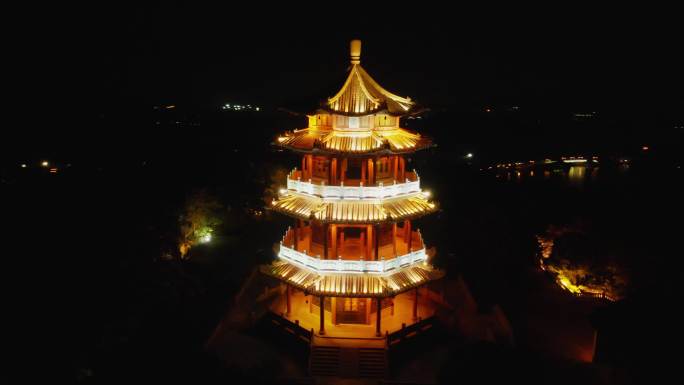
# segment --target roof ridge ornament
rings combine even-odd
[[[350,48],[351,64],[354,65],[360,64],[361,48],[361,40],[355,39],[350,41]]]

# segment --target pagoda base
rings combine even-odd
[[[368,344],[385,346],[385,335],[393,333],[424,319],[434,315],[439,305],[428,298],[426,287],[418,288],[418,296],[417,317],[414,316],[415,289],[398,295],[393,298],[393,305],[387,306],[382,309],[381,320],[381,336],[376,336],[377,311],[370,307],[374,299],[369,298],[367,304],[368,315],[364,322],[346,323],[339,323],[333,309],[339,308],[337,302],[345,299],[341,297],[330,298],[330,306],[325,306],[324,321],[325,334],[320,336],[320,318],[319,297],[307,295],[302,290],[290,289],[290,314],[287,313],[287,291],[282,289],[282,294],[274,299],[269,308],[273,312],[299,325],[306,330],[313,330],[317,340],[323,338],[341,340],[346,339],[369,340]],[[355,300],[367,300],[364,298],[355,298]],[[331,302],[335,303],[334,308]],[[353,344],[358,345],[358,341]]]

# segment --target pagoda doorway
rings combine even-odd
[[[357,298],[341,297],[336,299],[336,323],[341,324],[367,324],[367,298]]]

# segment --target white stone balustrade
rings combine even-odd
[[[304,252],[300,252],[284,245],[281,240],[278,256],[282,259],[302,265],[319,272],[361,273],[384,274],[418,262],[422,262],[427,260],[426,248],[420,249],[398,257],[386,260],[372,261],[363,260],[323,259],[310,256]]]
[[[321,183],[317,184],[310,181],[303,181],[295,177],[296,171],[293,170],[287,178],[287,189],[289,190],[316,196],[323,198],[340,199],[380,199],[394,197],[413,193],[420,192],[420,178],[416,175],[415,180],[412,181],[407,178],[404,182],[385,185],[381,182],[378,186],[346,186],[326,185]]]

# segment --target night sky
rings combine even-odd
[[[22,307],[9,313],[29,318],[59,343],[49,344],[28,332],[38,343],[20,342],[31,362],[25,373],[37,372],[35,345],[56,349],[73,346],[73,358],[87,342],[70,340],[69,331],[90,338],[79,326],[88,324],[91,305],[101,310],[92,330],[108,323],[108,311],[127,317],[127,294],[143,309],[137,290],[148,292],[138,253],[157,257],[166,222],[176,224],[174,213],[186,192],[208,185],[224,192],[234,208],[260,207],[269,171],[290,161],[268,143],[280,132],[306,124],[304,119],[279,112],[277,108],[308,113],[318,101],[335,94],[344,82],[349,61],[349,40],[363,40],[361,64],[384,88],[434,110],[424,120],[409,121],[440,145],[429,153],[432,165],[456,166],[469,178],[463,155],[472,151],[480,164],[608,152],[613,160],[636,153],[635,162],[659,158],[658,167],[635,169],[648,177],[635,191],[614,187],[600,191],[603,197],[627,196],[613,205],[620,213],[634,201],[642,203],[632,220],[650,228],[642,243],[665,250],[676,235],[656,232],[679,230],[652,219],[662,212],[674,218],[676,187],[684,127],[684,35],[680,12],[669,10],[573,8],[504,10],[491,3],[488,9],[473,11],[457,3],[441,9],[422,3],[383,2],[372,8],[365,2],[312,4],[299,9],[256,1],[250,10],[226,1],[219,7],[177,6],[165,1],[150,5],[113,2],[103,5],[27,5],[21,10],[6,10],[3,35],[4,92],[9,95],[0,143],[0,182],[11,193],[2,212],[20,211],[5,222],[20,234],[8,236],[6,245],[25,248],[21,253],[6,252],[12,262],[26,260],[29,278],[13,273],[6,290]],[[499,214],[503,237],[517,240],[517,218],[526,218],[525,193],[505,195],[447,174],[439,167],[425,167],[426,176],[456,221],[463,217],[461,207],[470,206],[472,222],[456,222],[476,235],[499,234]],[[219,107],[228,102],[264,106],[264,113],[223,113]],[[159,123],[159,105],[174,105],[183,122]],[[600,118],[592,122],[572,122],[573,113],[596,112]],[[146,368],[147,352],[130,343],[122,356],[135,351]],[[61,170],[55,176],[38,164],[45,159]],[[272,239],[252,230],[267,246],[258,251],[266,256]],[[45,327],[44,319],[61,314],[56,326]],[[174,342],[162,327],[158,341]],[[673,275],[684,270],[654,263]],[[131,256],[131,267],[120,261],[119,255]],[[143,288],[123,286],[133,279]],[[59,357],[63,352],[50,352],[40,357]],[[552,203],[569,211],[576,206]],[[158,357],[160,368],[172,366]],[[210,320],[192,313],[192,320]],[[156,317],[148,317],[156,331]],[[82,290],[90,285],[100,290]]]
[[[595,9],[558,10],[540,17],[533,14],[494,16],[492,12],[420,8],[399,12],[382,11],[362,17],[341,9],[336,16],[314,6],[304,10],[277,10],[274,17],[256,9],[180,7],[166,5],[126,7],[117,3],[109,7],[48,10],[24,24],[22,41],[16,42],[22,69],[34,73],[26,81],[45,87],[42,93],[33,88],[26,93],[35,98],[55,98],[66,104],[109,104],[179,102],[203,104],[235,99],[264,104],[290,104],[334,94],[348,62],[348,41],[354,37],[364,40],[362,63],[385,87],[429,105],[459,105],[465,103],[488,103],[568,105],[570,109],[671,106],[682,98],[682,33],[675,21],[666,17],[634,12],[625,16],[617,11],[599,15]]]

